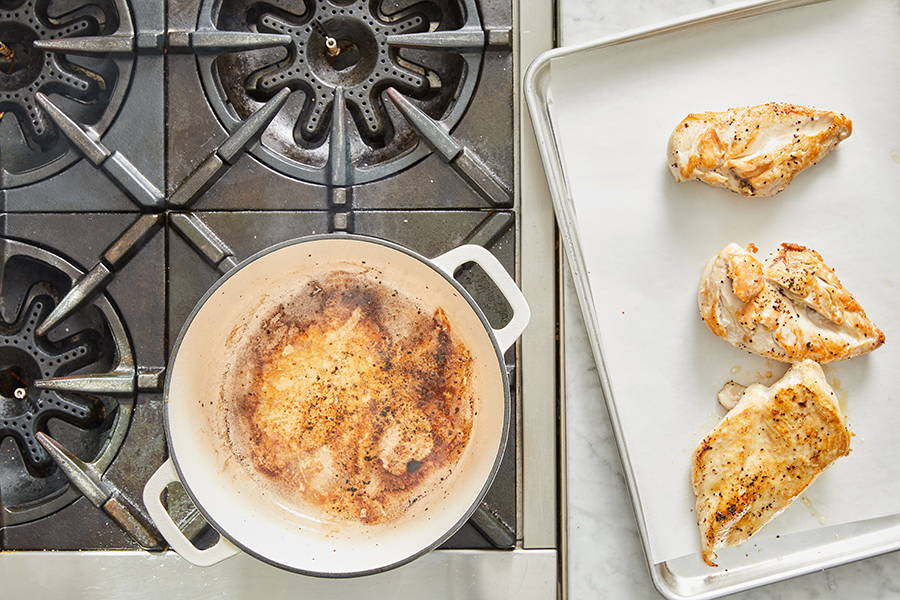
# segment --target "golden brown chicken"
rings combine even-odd
[[[758,384],[747,387],[734,407],[695,450],[692,467],[692,484],[696,499],[696,516],[701,535],[703,561],[715,567],[716,549],[740,544],[758,531],[786,508],[836,459],[850,453],[850,434],[832,388],[828,385],[821,367],[809,359],[793,366],[783,378],[770,387]]]
[[[771,103],[750,107],[735,108],[726,111],[690,114],[678,124],[669,141],[669,167],[677,181],[695,179],[714,186],[726,188],[745,196],[772,196],[783,190],[799,172],[815,164],[852,133],[852,121],[843,115],[790,104]]]
[[[818,253],[799,245],[784,243],[762,263],[751,252],[732,243],[709,260],[702,275],[698,298],[701,316],[711,331],[737,347],[783,362],[797,362],[809,358],[821,363],[853,357],[878,348],[885,340],[884,334],[867,316],[865,312]],[[756,248],[751,244],[749,248],[755,253]]]

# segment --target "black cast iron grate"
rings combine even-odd
[[[255,0],[230,0],[204,3],[200,22],[209,21],[216,29],[201,33],[212,35],[247,33],[239,47],[220,44],[215,50],[219,57],[200,56],[200,68],[212,107],[229,129],[285,88],[292,94],[263,138],[265,148],[254,152],[257,158],[284,174],[311,182],[343,186],[379,179],[400,171],[427,155],[431,149],[421,142],[415,128],[386,100],[385,91],[391,89],[416,102],[419,109],[449,131],[460,121],[477,83],[486,38],[473,0],[427,0],[423,2],[309,0],[295,3],[281,2],[261,3]],[[336,139],[334,121],[343,119],[346,112],[353,123],[340,133],[342,139]],[[347,167],[337,172],[333,164],[337,147]]]
[[[101,254],[96,265],[86,273],[72,277],[72,285],[48,315],[42,313],[38,330],[53,331],[90,303],[103,301],[103,291],[129,261],[160,228],[177,233],[215,269],[226,273],[245,252],[235,253],[190,206],[246,152],[281,172],[326,185],[333,203],[344,208],[331,213],[328,230],[354,231],[350,201],[353,186],[396,173],[433,151],[493,206],[511,206],[511,190],[491,172],[484,160],[451,131],[467,108],[488,43],[509,50],[509,35],[483,30],[473,0],[309,1],[204,0],[196,31],[169,31],[153,48],[195,53],[207,95],[230,134],[166,199],[103,134],[101,129],[42,94],[36,96],[39,105],[75,148],[116,183],[138,205],[143,213]],[[105,57],[108,50],[126,57],[153,40],[125,36],[61,39],[51,45],[54,52],[74,51],[83,56]],[[117,413],[128,407],[127,396],[134,391],[133,363],[129,372],[83,376],[84,382],[57,382],[82,397],[87,388],[103,391],[112,383],[123,397]],[[362,52],[371,42],[357,26],[360,22],[398,28],[384,31],[385,78],[377,84],[360,78],[359,67],[368,74],[381,67],[366,62]],[[511,547],[515,540],[515,530],[485,504],[472,521],[496,547]],[[489,245],[515,224],[511,213],[488,214],[465,241]],[[295,159],[273,142],[272,134],[289,131],[292,150],[312,151],[301,175],[283,166]],[[238,7],[237,16],[246,19],[245,31],[231,29],[218,18],[226,7]],[[295,61],[301,40],[315,47],[301,82]],[[223,85],[238,85],[248,102],[221,95]],[[369,110],[380,110],[373,133],[363,121],[368,101]],[[325,92],[306,103],[303,90],[320,84]],[[426,57],[442,56],[443,65],[455,63],[461,78]],[[250,55],[256,61],[221,70],[228,60],[247,60]],[[317,122],[299,118],[318,108],[323,116]],[[341,52],[328,53],[329,37]],[[102,472],[110,462],[98,460],[97,468]],[[383,227],[376,234],[388,236]]]

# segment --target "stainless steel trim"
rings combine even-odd
[[[555,548],[558,544],[559,511],[557,477],[561,471],[557,452],[558,426],[547,426],[558,422],[557,403],[561,397],[558,385],[557,339],[558,295],[547,290],[558,290],[558,254],[556,248],[556,228],[552,205],[530,118],[523,101],[517,116],[520,157],[517,189],[520,194],[519,240],[528,240],[519,246],[520,266],[520,285],[532,308],[532,321],[521,340],[521,388],[527,392],[521,394],[520,421],[521,448],[520,475],[520,530],[523,548]],[[554,22],[555,4],[554,0],[529,0],[528,4],[516,2],[515,31],[519,32],[519,46],[515,92],[521,98],[521,77],[532,60],[540,53],[552,48],[554,43],[554,28],[547,25]]]
[[[370,598],[417,599],[427,596],[431,600],[546,600],[556,593],[557,557],[555,551],[501,551],[489,552],[440,550],[424,556],[411,565],[369,577],[345,580],[329,580],[299,576],[267,565],[246,555],[240,555],[212,567],[194,567],[172,552],[153,554],[127,551],[70,553],[20,552],[0,555],[0,578],[4,579],[4,597],[23,598],[37,594],[43,598],[90,598],[94,600],[118,600],[151,595],[168,600],[195,600],[219,598],[240,598],[342,600],[349,598]]]

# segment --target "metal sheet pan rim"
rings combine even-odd
[[[863,549],[837,556],[825,556],[793,566],[787,565],[756,577],[729,584],[727,575],[718,577],[716,586],[694,594],[680,594],[671,583],[675,576],[668,567],[668,562],[650,563],[646,523],[627,446],[624,439],[599,337],[599,329],[580,240],[578,236],[573,203],[562,162],[562,157],[553,128],[549,107],[553,103],[550,91],[550,65],[553,60],[678,31],[699,25],[742,18],[819,2],[824,0],[750,0],[717,9],[713,9],[648,27],[641,28],[572,46],[553,49],[538,56],[526,71],[523,88],[533,123],[565,251],[573,276],[576,292],[585,322],[590,345],[596,363],[603,398],[610,420],[639,531],[646,562],[653,584],[663,596],[672,600],[707,600],[883,554],[900,549],[900,540],[874,540]]]

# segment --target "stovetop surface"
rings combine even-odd
[[[200,0],[129,2],[125,0],[1,0],[0,13],[0,204],[0,312],[8,325],[0,334],[0,416],[0,436],[0,550],[134,548],[137,544],[102,511],[75,492],[27,431],[45,431],[102,472],[103,478],[142,518],[141,491],[148,477],[167,457],[162,421],[162,373],[184,319],[205,291],[237,262],[274,243],[311,234],[349,232],[383,237],[433,257],[465,242],[487,246],[512,274],[517,271],[511,24],[511,0],[448,0],[367,2]],[[499,474],[475,518],[445,544],[454,548],[511,548],[516,540],[516,439],[512,434]],[[508,319],[509,307],[477,266],[457,276],[496,326]],[[182,490],[168,493],[169,510],[187,523],[195,512]],[[61,377],[67,380],[17,397],[20,382]],[[46,369],[31,366],[44,346],[63,357]],[[30,331],[16,329],[19,315],[35,317]],[[505,357],[514,382],[517,358],[513,349]]]

